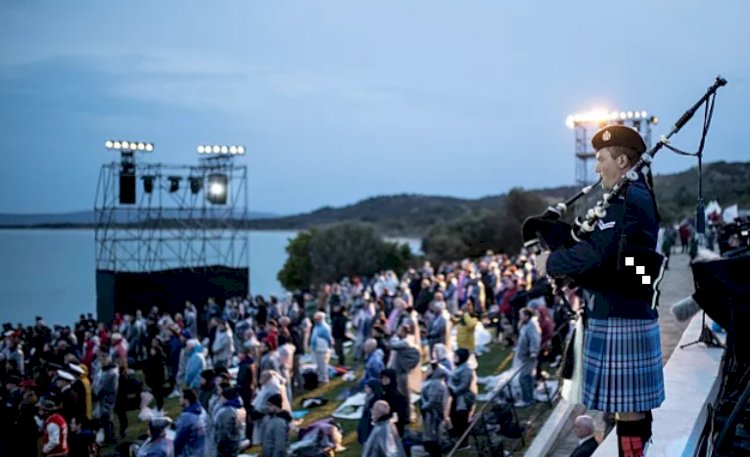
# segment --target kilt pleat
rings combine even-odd
[[[645,320],[618,318],[589,319],[584,335],[582,403],[590,409],[609,412],[633,412],[646,411],[659,407],[665,398],[661,348],[658,320]]]

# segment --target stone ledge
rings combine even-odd
[[[567,421],[576,408],[576,405],[570,403],[561,398],[558,403],[535,437],[531,445],[524,454],[525,457],[545,457],[551,450]]]

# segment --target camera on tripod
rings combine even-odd
[[[750,217],[737,217],[734,221],[719,228],[718,241],[720,252],[722,256],[729,257],[746,252],[750,249]]]

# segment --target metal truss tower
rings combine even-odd
[[[95,214],[96,271],[125,272],[153,272],[180,268],[197,269],[218,265],[233,268],[249,268],[249,248],[247,232],[243,227],[248,215],[247,166],[236,164],[232,155],[201,156],[198,165],[173,165],[144,163],[136,160],[134,151],[121,151],[121,161],[102,165],[96,193]],[[134,174],[135,197],[132,203],[123,203],[122,174]]]

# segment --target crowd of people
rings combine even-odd
[[[148,419],[149,435],[136,451],[138,456],[234,456],[251,445],[259,445],[263,456],[285,456],[289,452],[293,426],[291,403],[308,387],[321,385],[361,364],[362,370],[351,388],[366,394],[366,404],[356,432],[364,455],[405,455],[404,438],[421,443],[430,456],[440,456],[460,439],[470,422],[477,402],[476,328],[480,325],[495,327],[499,343],[516,346],[514,365],[522,367],[520,378],[522,396],[515,406],[531,406],[538,358],[559,362],[566,331],[570,316],[560,310],[544,278],[537,277],[533,256],[486,253],[482,258],[411,269],[399,276],[388,270],[369,278],[343,278],[340,282],[320,285],[313,293],[291,293],[281,298],[256,296],[185,304],[178,312],[153,307],[145,313],[116,314],[112,322],[97,322],[89,313],[72,326],[48,326],[40,316],[33,326],[4,324],[0,369],[2,406],[0,456],[96,456],[99,448],[139,439],[129,435],[128,411],[141,407],[141,390],[153,396],[153,414]],[[169,419],[163,408],[167,397],[180,397],[182,413]],[[332,435],[323,433],[322,448],[336,448]],[[413,431],[409,425],[420,417],[421,428]]]

